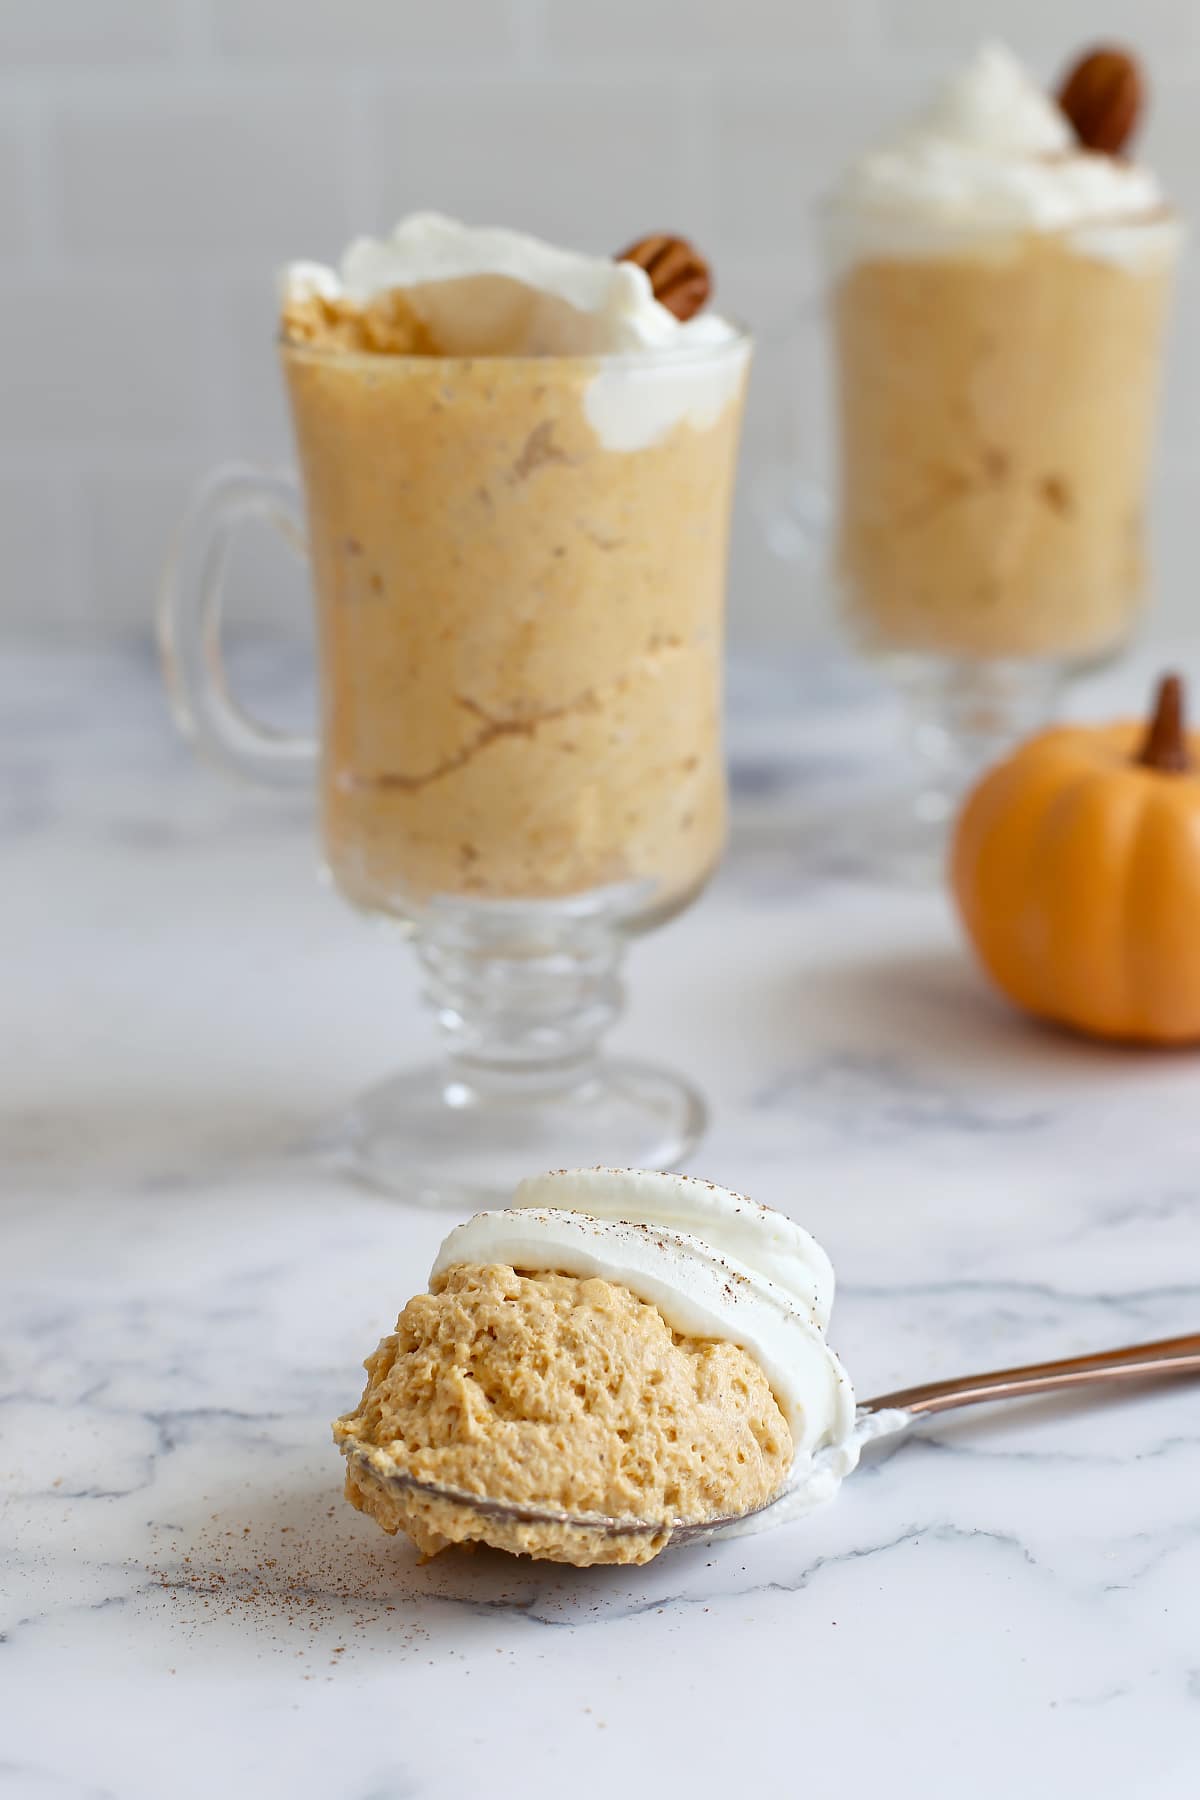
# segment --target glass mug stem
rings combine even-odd
[[[916,819],[932,826],[944,825],[953,815],[969,787],[1016,743],[1043,727],[1057,705],[1069,672],[1064,662],[1009,659],[961,659],[894,655],[885,662],[904,703],[910,759],[917,772]]]
[[[600,1041],[619,1016],[624,998],[619,972],[624,946],[610,922],[523,916],[520,909],[504,909],[498,917],[480,917],[473,907],[433,905],[425,917],[416,945],[423,976],[423,993],[445,1035],[448,1053],[479,1080],[520,1074],[536,1079],[569,1077],[596,1057]]]

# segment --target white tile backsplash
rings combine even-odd
[[[1200,84],[1166,74],[1155,83],[1140,151],[1157,170],[1165,188],[1194,226],[1200,222]]]
[[[781,60],[791,64],[817,53],[845,57],[866,36],[871,0],[830,0],[826,5],[785,3],[775,0],[608,0],[603,4],[580,4],[578,0],[546,0],[544,15],[546,45],[551,58],[566,65],[604,66],[621,70],[637,69],[651,63],[658,69],[704,69],[753,66],[769,69]]]
[[[308,76],[277,92],[234,88],[226,94],[153,94],[140,101],[105,99],[75,104],[56,121],[52,179],[58,179],[63,248],[68,256],[177,267],[240,259],[261,261],[265,268],[312,245],[314,254],[335,255],[351,229],[347,148],[349,99]]]
[[[1196,321],[1200,314],[1200,268],[1186,262],[1180,272],[1169,331],[1168,364],[1169,375],[1163,396],[1160,468],[1200,458],[1200,446],[1197,441],[1197,423],[1200,418],[1200,335],[1196,330]]]
[[[0,618],[54,629],[68,619],[78,622],[88,614],[74,604],[69,538],[71,498],[61,478],[52,473],[40,474],[16,472],[0,475],[0,551],[4,564],[3,599]]]
[[[0,8],[0,66],[12,73],[15,65],[94,68],[98,65],[115,68],[169,57],[179,41],[179,7],[175,0],[6,0]]]
[[[1158,475],[1151,519],[1152,564],[1148,629],[1168,631],[1178,638],[1200,635],[1200,599],[1195,576],[1197,553],[1197,516],[1200,509],[1200,458],[1191,465],[1177,458],[1163,457]]]
[[[997,0],[991,7],[968,0],[879,0],[884,47],[941,54],[968,50],[985,37],[1001,37],[1018,49],[1049,80],[1081,49],[1103,40],[1123,42],[1142,49],[1150,59],[1160,58],[1164,69],[1173,55],[1200,49],[1200,11],[1191,0]]]
[[[6,617],[121,629],[149,618],[161,550],[191,478],[213,460],[243,456],[276,463],[288,456],[287,424],[272,343],[274,267],[290,255],[334,258],[352,231],[385,228],[402,210],[431,204],[604,251],[649,228],[690,230],[713,255],[722,302],[762,332],[737,513],[732,614],[734,637],[800,644],[831,631],[822,585],[776,562],[765,546],[756,502],[765,466],[792,437],[821,465],[820,361],[811,333],[789,357],[779,334],[796,306],[816,288],[809,209],[845,157],[918,100],[932,75],[984,36],[1002,35],[1050,77],[1082,43],[1108,34],[1141,47],[1155,88],[1147,151],[1191,215],[1200,214],[1200,7],[1186,0],[472,0],[0,0],[0,533]],[[1157,507],[1162,621],[1186,626],[1194,610],[1188,569],[1200,460],[1200,289],[1188,274],[1176,318]],[[298,616],[298,579],[266,539],[255,539],[237,560],[237,612],[274,621]]]
[[[686,88],[638,73],[624,80],[563,76],[548,80],[526,75],[502,81],[440,78],[417,87],[388,85],[369,100],[366,147],[373,176],[376,218],[388,220],[413,207],[428,205],[481,222],[499,221],[589,249],[615,252],[643,232],[693,215]]]
[[[290,461],[290,424],[276,346],[277,304],[273,276],[261,271],[230,284],[225,297],[226,361],[220,401],[224,443],[228,453],[274,466]]]
[[[34,236],[33,199],[29,151],[25,133],[9,124],[0,124],[0,267],[18,265],[28,255]]]
[[[178,446],[191,440],[212,442],[209,400],[218,346],[210,298],[199,284],[153,277],[79,275],[70,281],[0,282],[0,341],[6,348],[0,363],[0,462],[19,465],[25,456],[44,469],[47,450],[55,451],[68,475],[83,453],[105,460],[134,448]]]
[[[812,208],[850,155],[916,105],[928,85],[919,76],[862,75],[844,90],[805,72],[753,77],[738,74],[722,82],[714,94],[712,120],[717,248],[747,254],[812,244]]]
[[[215,42],[220,53],[276,69],[283,64],[318,61],[323,67],[379,67],[379,58],[387,59],[379,72],[400,73],[425,60],[455,69],[476,66],[516,54],[519,34],[518,10],[496,0],[426,0],[425,4],[406,4],[399,0],[295,0],[212,0]]]

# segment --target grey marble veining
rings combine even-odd
[[[642,1571],[563,1572],[485,1554],[419,1563],[344,1505],[327,1421],[358,1393],[360,1360],[424,1276],[446,1222],[342,1184],[305,1151],[315,1123],[361,1085],[431,1046],[404,945],[352,918],[315,879],[309,807],[227,788],[174,742],[148,657],[27,652],[0,672],[5,1030],[0,1036],[0,1542],[0,1795],[5,1800],[207,1800],[215,1792],[307,1800],[458,1800],[478,1796],[722,1795],[749,1787],[979,1800],[1086,1795],[1182,1800],[1200,1787],[1200,1388],[1181,1383],[1106,1403],[1045,1402],[950,1417],[874,1449],[833,1508],[764,1537],[674,1553]],[[729,865],[700,906],[635,952],[623,1042],[690,1066],[714,1101],[714,1127],[696,1168],[794,1212],[828,1245],[840,1275],[833,1338],[862,1390],[1200,1328],[1200,1061],[1103,1050],[1038,1031],[986,993],[966,961],[942,897],[857,884],[803,841],[803,807],[864,776],[887,742],[887,714],[858,677],[742,671],[732,686],[740,823]],[[1141,699],[1144,665],[1077,695],[1079,709]],[[250,676],[291,705],[295,671],[265,662]]]

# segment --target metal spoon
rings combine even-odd
[[[916,1418],[968,1405],[1066,1391],[1094,1383],[1116,1384],[1200,1372],[1200,1332],[1164,1340],[1071,1358],[934,1382],[890,1392],[859,1404],[859,1424],[885,1414],[897,1415],[891,1429],[899,1432]],[[350,1444],[346,1456],[387,1486],[441,1500],[472,1511],[482,1519],[518,1524],[542,1524],[614,1538],[641,1539],[661,1534],[662,1523],[577,1514],[498,1501],[424,1481],[403,1473],[382,1473],[370,1459],[369,1451]],[[763,1506],[737,1515],[674,1523],[666,1548],[703,1538],[710,1539],[770,1510],[782,1497],[777,1496]]]

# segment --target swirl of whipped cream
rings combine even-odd
[[[583,1212],[597,1219],[674,1228],[702,1239],[712,1250],[750,1268],[791,1294],[822,1333],[828,1330],[835,1289],[834,1269],[826,1252],[808,1231],[785,1215],[714,1183],[680,1174],[600,1167],[556,1172],[522,1181],[513,1199],[514,1208],[549,1208]]]
[[[649,447],[683,422],[700,431],[711,427],[740,393],[749,353],[747,339],[726,320],[706,312],[681,322],[655,298],[648,273],[635,264],[576,253],[507,229],[471,227],[428,211],[404,218],[386,239],[358,238],[347,248],[338,270],[310,262],[293,262],[281,272],[283,304],[317,299],[363,307],[379,294],[400,291],[445,357],[551,356],[604,358],[585,391],[588,420],[604,448],[628,452]]]
[[[982,240],[1020,233],[1065,233],[1082,254],[1132,267],[1158,267],[1177,247],[1180,226],[1167,210],[1156,176],[1140,165],[1081,148],[1059,107],[1002,44],[987,44],[942,88],[929,107],[917,118],[852,164],[834,190],[825,214],[827,242],[835,268],[869,256],[922,256],[962,247],[964,238]]]
[[[348,246],[337,270],[307,261],[287,265],[280,279],[285,297],[341,299],[363,307],[379,294],[401,290],[446,355],[590,355],[683,349],[728,343],[738,335],[726,321],[706,313],[681,322],[655,298],[648,273],[636,264],[574,252],[508,229],[471,227],[443,215],[426,211],[406,216],[383,240],[362,236]]]
[[[681,1334],[729,1341],[742,1347],[761,1366],[789,1423],[795,1449],[793,1479],[810,1474],[817,1453],[850,1443],[855,1424],[854,1394],[847,1374],[823,1336],[833,1292],[833,1271],[824,1252],[798,1225],[725,1189],[684,1176],[604,1169],[560,1172],[521,1184],[512,1209],[482,1213],[451,1230],[437,1254],[431,1280],[456,1264],[504,1264],[525,1270],[555,1271],[583,1278],[598,1277],[625,1287],[658,1308],[669,1325]]]

